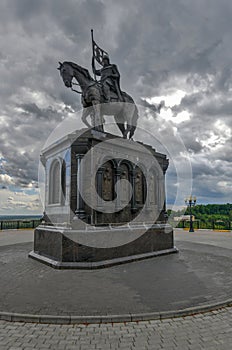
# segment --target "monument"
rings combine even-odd
[[[108,53],[100,48],[94,40],[92,31],[92,41],[93,55],[92,64],[94,79],[87,70],[74,62],[64,62],[59,65],[59,70],[65,86],[81,94],[81,99],[83,107],[82,118],[87,127],[80,130],[75,130],[42,150],[41,161],[45,170],[45,210],[43,219],[40,226],[35,229],[34,236],[34,249],[28,256],[57,268],[98,268],[175,252],[172,227],[167,223],[165,200],[165,174],[168,167],[168,161],[167,156],[156,151],[152,146],[132,140],[139,116],[138,109],[131,96],[120,89],[120,76],[117,66],[111,63]],[[112,114],[122,134],[122,138],[104,131],[104,118]],[[73,89],[73,77],[77,82],[81,91]],[[96,69],[95,61],[101,65],[102,69]],[[96,75],[100,76],[100,81],[96,80]],[[91,124],[87,121],[91,118]]]

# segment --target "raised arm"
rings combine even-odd
[[[115,64],[111,65],[113,66],[113,70],[112,75],[113,78],[120,78],[120,74],[116,65]]]

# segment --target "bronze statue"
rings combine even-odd
[[[93,31],[92,33],[92,41],[93,53],[92,66],[95,80],[90,74],[88,70],[73,62],[59,62],[60,66],[58,67],[65,86],[81,94],[81,99],[83,107],[82,120],[88,127],[92,127],[97,130],[103,132],[104,115],[113,115],[118,126],[124,138],[127,138],[128,133],[130,140],[133,136],[136,128],[138,117],[138,109],[132,97],[120,89],[120,75],[117,67],[115,64],[111,64],[108,53],[100,48],[93,39]],[[95,60],[103,67],[99,70],[95,68]],[[72,85],[80,85],[80,91],[73,89]],[[87,117],[91,116],[92,125],[88,124]],[[100,81],[96,81],[96,75],[101,77]],[[73,78],[75,78],[78,84],[72,82]],[[118,103],[108,103],[110,102],[120,102]]]
[[[119,100],[119,101],[124,102],[120,86],[120,74],[116,65],[110,63],[110,60],[108,55],[104,55],[102,60],[103,64],[103,68],[102,68],[98,70],[95,68],[94,60],[94,56],[93,55],[92,61],[92,65],[94,74],[100,76],[101,76],[100,82],[102,83],[103,87],[103,91],[108,102],[111,102],[111,98],[110,93],[111,91],[116,93]]]

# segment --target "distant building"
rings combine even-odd
[[[173,218],[175,222],[176,221],[190,221],[190,215],[181,215],[183,216],[178,216]],[[195,216],[193,214],[192,216],[192,220],[194,221],[195,220]]]

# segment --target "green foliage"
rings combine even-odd
[[[200,220],[200,227],[203,228],[215,228],[213,227],[221,228],[225,228],[230,226],[230,222],[232,222],[232,204],[228,203],[226,204],[209,204],[205,205],[201,204],[192,207],[192,213],[195,217],[195,219]],[[190,210],[189,206],[186,210],[182,209],[183,210],[173,211],[169,210],[168,215],[173,217],[174,216],[188,215],[190,214]]]

